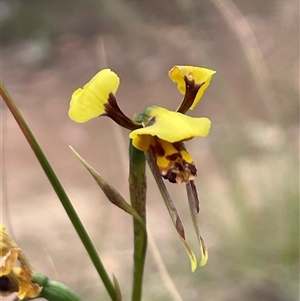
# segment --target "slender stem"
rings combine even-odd
[[[136,210],[142,219],[144,226],[135,219],[133,220],[134,232],[134,272],[132,294],[132,301],[140,301],[142,297],[142,291],[143,275],[145,262],[147,243],[147,238],[144,230],[146,226],[146,187],[145,164],[145,158],[144,153],[136,149],[130,144],[130,169],[129,182],[131,202],[132,207]]]
[[[64,190],[60,182],[31,131],[9,94],[1,82],[0,87],[0,94],[11,112],[23,133],[36,156],[48,179],[54,189],[64,208],[75,229],[87,251],[112,300],[116,301],[117,299],[115,288],[107,273],[97,252],[90,238],[83,225],[72,204]]]

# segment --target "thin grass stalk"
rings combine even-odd
[[[11,113],[14,117],[39,162],[58,197],[82,242],[92,261],[108,293],[113,301],[117,300],[115,288],[106,271],[99,256],[97,251],[92,242],[82,223],[73,206],[56,175],[47,159],[34,136],[17,107],[2,83],[0,85],[0,93]]]
[[[173,301],[183,301],[182,297],[181,297],[179,292],[171,278],[164,263],[160,252],[156,244],[152,234],[148,230],[149,245],[149,249],[151,249],[152,256],[157,267],[160,276],[166,289],[168,290]]]
[[[256,37],[249,23],[237,6],[232,0],[210,0],[212,2],[226,21],[232,31],[236,35],[247,60],[249,67],[260,93],[263,104],[270,121],[277,122],[280,120],[280,113],[278,109],[278,103],[274,105],[277,100],[270,79],[270,74],[265,61],[263,54]]]

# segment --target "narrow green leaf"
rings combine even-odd
[[[197,260],[195,255],[185,238],[185,234],[183,225],[180,218],[176,208],[167,189],[159,172],[156,165],[155,160],[151,152],[147,152],[146,157],[147,161],[152,172],[155,180],[157,184],[163,199],[165,203],[176,230],[185,249],[187,253],[190,260],[192,273],[196,270],[197,266]]]
[[[127,203],[125,199],[121,196],[119,192],[107,183],[94,168],[90,165],[70,146],[71,149],[80,161],[87,169],[96,181],[107,197],[112,203],[133,216],[134,220],[134,275],[132,295],[132,300],[137,301],[141,300],[142,292],[143,275],[147,243],[147,236],[145,218],[146,211],[145,210],[146,191],[145,170],[145,160],[144,155],[130,149],[130,154],[134,156],[133,160],[130,160],[130,172],[129,181],[131,200],[131,205]],[[115,286],[117,293],[119,288]]]
[[[144,226],[144,224],[141,218],[137,212],[120,194],[116,189],[109,185],[93,167],[71,146],[70,147],[71,149],[76,156],[80,161],[93,177],[99,186],[103,191],[111,203],[112,203],[126,212],[134,217],[137,222]],[[146,232],[145,227],[144,228],[143,232]]]
[[[208,253],[203,239],[200,234],[200,230],[198,218],[199,211],[199,201],[196,187],[194,182],[193,180],[186,184],[187,195],[188,197],[190,210],[194,228],[197,236],[198,241],[200,248],[201,255],[200,262],[200,266],[204,266],[207,262],[208,258]]]
[[[17,107],[2,83],[0,83],[0,94],[11,112],[28,142],[45,173],[48,179],[56,193],[68,216],[81,240],[95,267],[108,293],[113,301],[116,301],[116,294],[114,286],[110,279],[94,246],[79,217],[56,175],[43,152],[38,143]]]

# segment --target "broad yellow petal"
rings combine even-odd
[[[143,135],[147,135],[156,136],[161,139],[172,143],[181,141],[189,139],[198,136],[204,137],[208,135],[211,125],[211,121],[207,118],[193,118],[177,112],[170,111],[164,108],[160,107],[151,107],[144,112],[148,121],[145,125],[145,127],[132,131],[129,136],[133,141],[133,145],[138,148],[139,145],[141,145],[140,139],[143,139]]]
[[[119,85],[120,81],[118,75],[109,69],[104,69],[99,72],[82,88],[77,89],[73,94],[71,99],[69,113],[69,117],[73,120],[79,123],[83,123],[99,116],[105,113],[104,105],[108,102],[109,94],[111,93],[115,95]]]
[[[153,137],[150,135],[140,135],[133,139],[132,142],[133,146],[138,149],[142,151],[148,151],[152,140],[153,140]]]
[[[184,76],[185,76],[190,80],[194,80],[196,84],[203,84],[200,88],[195,98],[193,103],[190,108],[190,110],[194,108],[201,98],[204,92],[209,85],[212,77],[216,72],[216,71],[204,68],[191,66],[174,66],[169,72],[169,76],[172,81],[178,85],[178,89],[183,96],[186,92],[186,84],[184,80]]]
[[[159,168],[167,168],[169,165],[171,160],[167,158],[174,154],[179,153],[179,152],[174,146],[172,143],[165,141],[160,139],[159,142],[160,145],[163,150],[163,153],[161,154],[154,154],[156,158],[156,162]]]

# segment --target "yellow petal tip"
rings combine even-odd
[[[115,94],[118,88],[120,80],[117,74],[109,69],[104,69],[99,72],[82,88],[77,89],[73,94],[70,103],[70,108],[68,114],[70,118],[74,121],[79,123],[83,123],[102,115],[106,112],[104,106],[108,101],[110,93]]]
[[[208,254],[207,251],[205,255],[203,254],[202,254],[199,265],[201,266],[199,267],[201,267],[205,266],[208,260]]]
[[[208,252],[206,246],[205,246],[203,238],[201,236],[200,241],[200,247],[201,255],[200,264],[199,262],[200,267],[201,267],[205,266],[208,260]]]

